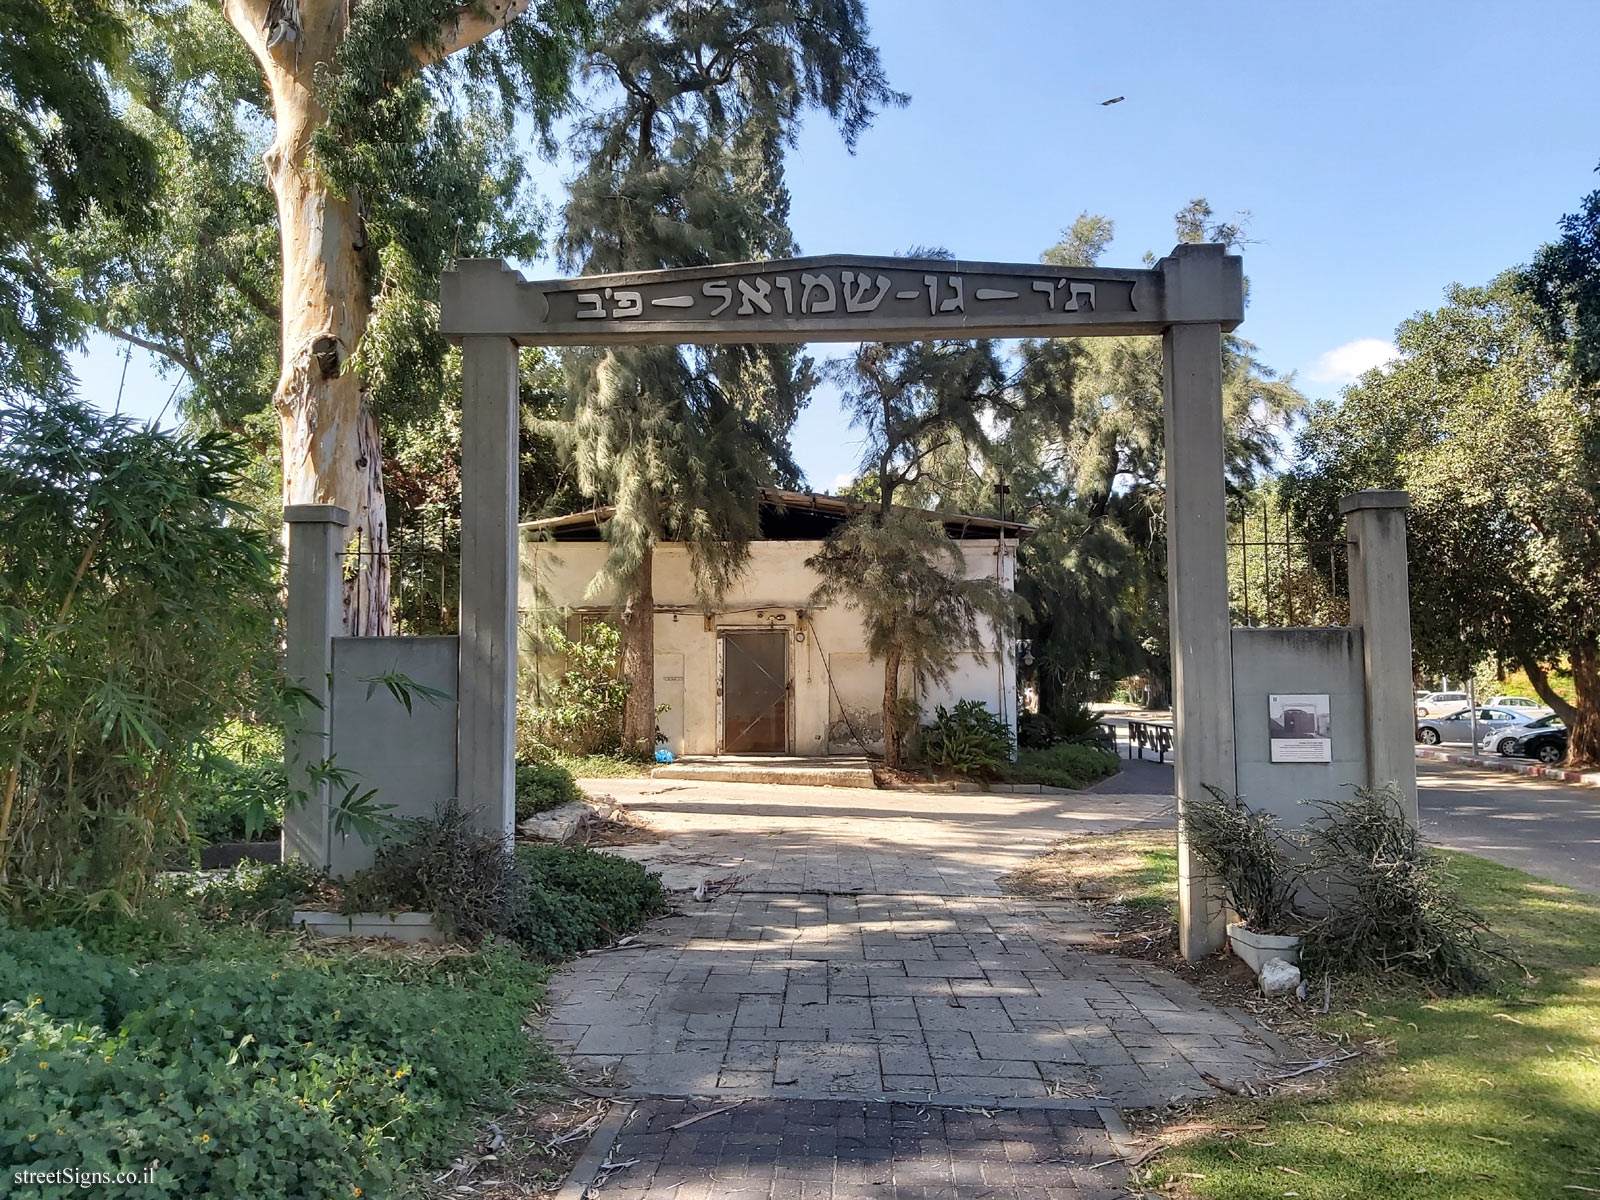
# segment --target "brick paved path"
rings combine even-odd
[[[996,1200],[1106,1200],[1127,1194],[1117,1185],[1123,1175],[1097,1113],[1056,1109],[988,1111],[857,1100],[756,1100],[685,1126],[686,1119],[721,1106],[713,1103],[661,1100],[641,1102],[624,1126],[609,1158],[615,1163],[634,1161],[631,1167],[607,1174],[592,1194],[617,1200]]]
[[[1237,1080],[1274,1058],[1232,1017],[1208,1005],[1188,985],[1160,969],[1079,949],[1092,936],[1074,909],[999,898],[784,896],[735,893],[650,927],[650,944],[590,956],[553,981],[546,1033],[582,1076],[608,1075],[628,1096],[858,1096],[892,1099],[911,1095],[987,1103],[1012,1098],[1066,1098],[1136,1107],[1213,1093],[1199,1071]]]
[[[1079,906],[1033,902],[1003,895],[997,879],[1062,835],[1170,820],[1170,797],[1138,793],[1050,797],[945,796],[639,780],[600,784],[655,825],[667,840],[618,850],[662,870],[670,887],[733,875],[737,889],[702,905],[679,892],[679,915],[651,924],[635,944],[582,958],[552,980],[545,1032],[582,1081],[608,1087],[637,1106],[609,1158],[633,1167],[604,1173],[592,1195],[675,1200],[983,1197],[1114,1195],[1122,1176],[1112,1144],[1099,1113],[1215,1094],[1201,1072],[1226,1080],[1252,1077],[1275,1058],[1244,1025],[1162,969],[1096,952],[1093,919]],[[738,1109],[671,1131],[666,1126],[737,1099]]]

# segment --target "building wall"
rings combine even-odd
[[[757,541],[745,571],[710,615],[696,603],[686,547],[671,542],[657,547],[654,561],[657,702],[674,706],[659,722],[675,754],[712,755],[718,750],[718,630],[734,628],[787,629],[792,692],[789,723],[790,752],[798,755],[855,754],[862,752],[851,732],[881,750],[882,663],[868,660],[861,620],[840,604],[812,609],[806,602],[819,579],[803,562],[821,546],[821,541]],[[594,581],[607,549],[603,543],[552,543],[524,538],[519,609],[526,625],[553,609],[608,613],[615,598],[609,589],[594,589]],[[1001,713],[1015,729],[1015,655],[996,655],[994,630],[985,624],[980,654],[963,654],[950,678],[919,698],[926,714],[937,704],[972,698]],[[961,541],[968,578],[994,577],[998,565],[996,540]],[[1008,539],[1000,568],[1004,587],[1013,587],[1015,543]],[[560,667],[534,661],[524,650],[524,678]]]

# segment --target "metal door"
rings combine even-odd
[[[788,636],[786,630],[741,630],[723,632],[720,639],[721,681],[721,753],[785,753],[788,748]]]

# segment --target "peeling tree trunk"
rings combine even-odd
[[[883,704],[884,758],[886,767],[897,769],[903,764],[903,734],[899,727],[900,709],[898,683],[902,656],[900,650],[890,650],[886,655]]]
[[[318,99],[315,72],[335,62],[345,23],[329,4],[256,4],[248,0],[226,0],[226,16],[262,65],[274,104],[275,139],[263,158],[278,212],[282,260],[281,374],[273,401],[280,418],[284,504],[335,504],[350,512],[350,556],[346,558],[345,631],[354,634],[381,635],[393,632],[389,607],[388,538],[379,433],[360,378],[347,364],[364,334],[370,314],[370,283],[364,258],[365,232],[358,204],[330,192],[311,160],[311,140],[328,116]]]
[[[627,586],[620,613],[621,672],[628,689],[624,705],[622,736],[624,750],[638,754],[654,753],[656,722],[654,692],[654,641],[653,548],[648,547]]]

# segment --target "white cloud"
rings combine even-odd
[[[1384,339],[1370,337],[1353,340],[1321,354],[1305,371],[1306,378],[1312,382],[1328,384],[1345,384],[1353,382],[1370,369],[1384,365],[1398,356],[1398,350],[1393,343]]]
[[[857,474],[853,472],[848,472],[837,475],[826,490],[826,494],[837,494],[854,483],[857,478]]]

